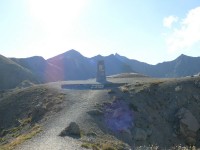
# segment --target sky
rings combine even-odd
[[[182,54],[196,57],[200,55],[200,0],[0,0],[0,54],[9,57],[14,57],[21,58],[35,56],[41,56],[47,59],[72,49],[79,51],[83,56],[90,57],[100,54],[104,56],[117,53],[123,56],[152,64],[156,64],[165,61],[170,61]]]

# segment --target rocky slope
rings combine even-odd
[[[51,82],[60,80],[64,80],[63,75],[62,77],[62,72],[61,68],[55,66],[49,63],[42,57],[38,56],[33,56],[35,57],[23,58],[11,58],[11,60],[15,62],[24,68],[28,70],[34,74],[37,79],[41,82]]]
[[[5,89],[13,88],[15,87],[25,80],[28,80],[35,83],[38,83],[39,81],[35,75],[29,70],[21,66],[17,63],[16,63],[10,59],[5,57],[1,55],[0,56],[0,90]]]
[[[87,90],[79,90],[61,89],[61,84],[93,84],[95,80],[79,81],[71,81],[52,83],[42,86],[35,86],[17,91],[12,91],[1,94],[4,99],[0,101],[1,127],[1,138],[13,139],[10,132],[13,127],[22,126],[17,120],[22,120],[30,115],[32,123],[38,122],[42,127],[41,133],[17,148],[20,149],[58,149],[67,148],[82,149],[86,148],[95,149],[102,149],[109,147],[116,149],[125,149],[142,146],[154,145],[154,149],[172,148],[176,149],[175,145],[194,145],[200,148],[200,113],[199,109],[200,105],[200,77],[191,77],[176,79],[158,79],[148,78],[143,76],[122,74],[113,78],[111,76],[108,80],[113,83],[125,83],[125,86],[117,87],[111,89]],[[64,131],[72,127],[67,126],[74,121],[80,130],[78,134],[81,137],[75,138],[67,134],[58,135],[62,133],[77,133],[77,131]],[[25,125],[23,129],[17,134],[24,133],[29,125]],[[7,110],[10,113],[2,113]],[[36,112],[41,112],[40,116]]]
[[[14,139],[22,135],[29,134],[29,133],[40,121],[44,120],[53,114],[60,111],[62,108],[61,102],[62,103],[65,97],[65,95],[61,93],[59,93],[54,89],[43,85],[41,86],[33,86],[25,88],[9,90],[0,92],[0,145],[10,143],[10,141],[15,141]],[[2,149],[1,145],[0,149]]]
[[[132,125],[128,132],[131,133],[133,139],[136,145],[146,145],[157,144],[161,147],[167,147],[180,144],[197,145],[199,148],[200,144],[199,138],[200,136],[199,130],[200,126],[200,113],[199,109],[200,105],[200,77],[196,77],[194,78],[172,79],[167,81],[159,80],[153,82],[145,83],[130,84],[125,86],[121,89],[124,94],[118,96],[118,99],[124,99],[133,110],[134,112],[134,125]]]

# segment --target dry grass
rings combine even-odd
[[[30,131],[31,132],[29,132],[25,134],[23,134],[19,136],[9,143],[4,145],[0,146],[0,150],[11,150],[13,149],[18,145],[29,139],[30,139],[38,133],[42,131],[41,126],[36,124]]]
[[[120,141],[116,141],[110,140],[109,139],[105,141],[106,140],[99,139],[97,140],[92,142],[90,141],[84,141],[81,146],[82,147],[87,149],[98,150],[124,150],[126,146],[125,145],[124,143]]]
[[[102,150],[118,150],[112,145],[114,144],[108,143],[106,143],[102,145]]]

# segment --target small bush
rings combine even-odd
[[[88,149],[92,146],[88,143],[84,143],[80,146],[87,149]]]
[[[40,126],[36,124],[30,131],[31,132],[20,135],[15,139],[9,143],[4,145],[0,146],[0,150],[11,150],[13,149],[18,145],[29,139],[30,139],[38,133],[41,132],[41,126]]]

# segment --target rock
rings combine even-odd
[[[200,81],[196,80],[198,81],[195,81],[195,85],[199,88],[200,88]]]
[[[189,145],[195,145],[196,141],[197,130],[198,131],[200,127],[200,125],[197,120],[190,111],[185,108],[181,108],[176,115],[178,118],[178,122],[179,122],[178,126],[179,130],[178,128],[180,134],[183,138],[184,140],[185,138],[185,143]]]
[[[181,86],[177,86],[175,89],[175,92],[178,92],[182,90],[182,87]]]
[[[73,122],[71,122],[68,127],[67,127],[58,135],[64,137],[65,136],[80,137],[81,136],[80,131],[79,125],[77,123]]]
[[[124,141],[130,145],[133,143],[133,140],[130,130],[126,129],[128,130],[122,130],[120,133],[120,138]]]
[[[200,127],[200,125],[197,120],[190,111],[184,108],[181,108],[176,115],[180,120],[179,119],[180,123],[180,125],[181,123],[183,127],[184,125],[187,126],[188,130],[192,131],[197,132]]]
[[[200,100],[200,96],[198,95],[193,95],[193,98],[196,100]]]
[[[95,109],[93,110],[87,112],[87,113],[93,116],[98,116],[103,115],[103,112],[101,110]]]
[[[152,129],[146,129],[146,133],[148,137],[152,135],[153,131],[152,133]]]
[[[134,140],[139,141],[145,141],[147,137],[147,135],[146,131],[140,128],[135,128],[134,139]]]
[[[191,137],[187,137],[185,143],[186,141],[187,146],[188,145],[194,146],[196,142],[196,139]]]

